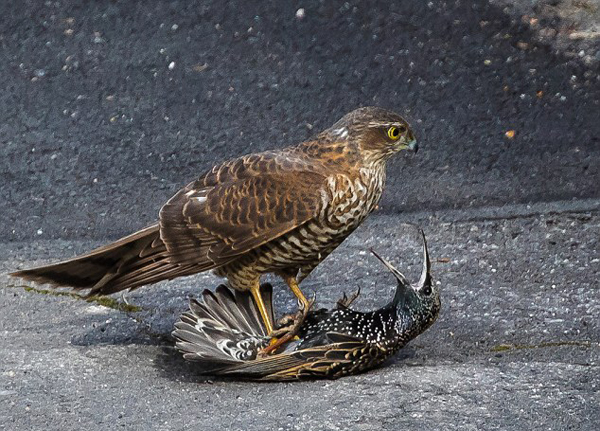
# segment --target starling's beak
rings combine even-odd
[[[415,290],[420,290],[424,288],[426,284],[431,284],[431,276],[430,272],[431,268],[431,264],[427,246],[426,238],[422,229],[418,229],[422,237],[423,243],[423,265],[421,275],[418,284],[414,286]]]
[[[411,284],[409,282],[403,274],[395,268],[386,260],[380,256],[372,249],[370,250],[374,256],[380,260],[394,276],[397,280],[398,284],[396,290],[392,303],[396,305],[401,301],[412,288]]]
[[[385,259],[379,255],[372,249],[370,249],[371,253],[386,266],[395,277],[398,281],[399,283],[408,285],[410,284],[404,275],[394,267]]]

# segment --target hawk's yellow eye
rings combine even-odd
[[[387,134],[388,136],[391,140],[395,140],[399,139],[400,135],[400,131],[399,128],[392,126],[387,130]]]

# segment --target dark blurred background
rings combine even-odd
[[[0,234],[7,240],[118,237],[155,220],[160,207],[175,191],[220,160],[246,153],[294,144],[310,137],[356,107],[376,104],[405,114],[415,129],[422,150],[415,156],[401,154],[391,164],[381,212],[389,214],[575,200],[599,197],[600,174],[598,53],[570,54],[540,39],[546,28],[558,28],[552,15],[529,19],[519,2],[441,1],[368,2],[130,1],[24,1],[0,6],[2,91],[0,95]],[[506,15],[507,3],[514,13]]]

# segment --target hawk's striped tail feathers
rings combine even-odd
[[[106,295],[181,276],[193,274],[210,268],[213,262],[197,262],[185,264],[175,264],[171,262],[168,251],[160,236],[159,225],[155,224],[133,234],[99,248],[87,254],[54,264],[15,272],[9,275],[40,283],[49,284],[55,287],[70,287],[76,290],[84,290],[89,289],[88,295]]]

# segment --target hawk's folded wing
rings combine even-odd
[[[319,211],[330,198],[325,188],[326,177],[304,162],[288,155],[270,152],[242,157],[215,168],[203,177],[184,188],[166,203],[160,211],[160,235],[168,250],[171,262],[183,264],[195,262],[205,269],[222,265],[243,254],[291,231],[319,215]]]

